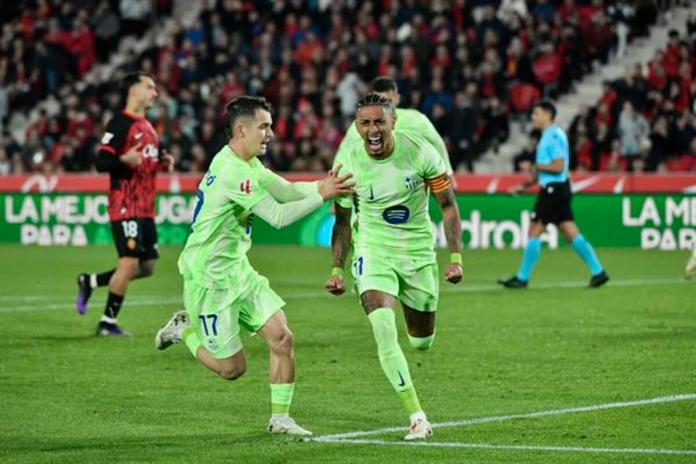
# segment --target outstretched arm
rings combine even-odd
[[[281,228],[293,223],[320,207],[324,201],[344,195],[352,194],[354,185],[350,180],[351,174],[339,176],[340,165],[335,171],[330,172],[328,176],[313,185],[306,185],[306,192],[301,192],[293,189],[292,184],[281,186],[276,193],[284,188],[286,203],[279,203],[272,195],[265,198],[251,208],[252,212],[259,216],[275,228]],[[274,181],[268,182],[264,185],[267,189]],[[298,198],[293,200],[290,198]]]
[[[318,191],[318,182],[290,182],[277,174],[269,170],[265,170],[263,176],[263,182],[264,188],[277,202],[284,203],[300,200]]]
[[[293,201],[286,203],[278,203],[276,200],[269,196],[262,200],[253,207],[251,211],[276,229],[285,227],[295,222],[317,209],[323,204],[324,200],[317,190],[313,195],[308,196],[300,200]]]

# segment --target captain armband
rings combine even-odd
[[[439,193],[448,190],[451,186],[451,182],[446,173],[431,179],[427,179],[426,182],[428,186],[433,193]]]

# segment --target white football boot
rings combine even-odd
[[[157,333],[155,339],[155,347],[159,350],[163,350],[183,340],[183,330],[190,326],[188,314],[186,311],[177,311],[171,318]]]
[[[424,418],[419,418],[412,421],[408,434],[404,438],[405,441],[418,441],[427,439],[433,435],[431,424]]]
[[[270,418],[267,430],[269,433],[293,435],[298,436],[313,436],[312,432],[309,431],[296,424],[296,422],[290,416],[278,416]]]

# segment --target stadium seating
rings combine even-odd
[[[584,170],[687,171],[692,170],[696,164],[696,122],[694,100],[696,93],[696,53],[693,36],[680,35],[678,31],[671,31],[669,42],[663,50],[658,50],[650,62],[628,69],[622,78],[604,84],[603,95],[595,106],[585,109],[575,117],[569,131],[571,143],[575,150],[577,167]]]
[[[273,103],[277,138],[266,160],[277,171],[319,171],[327,168],[344,131],[352,117],[357,96],[365,91],[370,80],[380,73],[397,77],[404,105],[419,108],[431,118],[449,145],[455,164],[471,167],[471,160],[507,139],[509,113],[524,112],[536,95],[555,96],[570,89],[574,80],[593,70],[593,63],[607,60],[616,40],[615,24],[628,22],[632,36],[645,30],[655,16],[649,1],[628,17],[616,16],[615,9],[622,2],[581,0],[561,2],[505,0],[433,2],[393,1],[361,1],[327,7],[328,2],[217,1],[207,3],[191,26],[181,25],[140,54],[135,54],[111,76],[112,82],[76,82],[57,92],[44,87],[32,98],[32,103],[47,93],[54,95],[48,112],[37,112],[19,138],[5,130],[0,139],[0,172],[34,171],[82,171],[91,169],[91,155],[103,124],[121,106],[114,84],[127,70],[143,69],[154,74],[162,87],[159,104],[150,112],[164,145],[176,156],[178,171],[202,171],[224,140],[218,123],[224,101],[242,93],[263,94]],[[94,62],[89,53],[77,63],[52,63],[49,67],[63,78],[74,72],[75,79]],[[0,126],[28,108],[12,97],[4,114],[0,93]],[[3,19],[8,36],[14,37],[23,17],[21,7],[15,16]],[[129,32],[140,27],[121,17]],[[460,127],[451,122],[470,119],[476,122]],[[9,73],[4,78],[7,83],[16,79]],[[3,42],[6,54],[11,40]],[[95,53],[103,57],[97,42]]]

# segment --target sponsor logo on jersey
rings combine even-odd
[[[240,183],[240,191],[244,193],[249,194],[251,193],[251,190],[250,179],[247,179]]]
[[[114,134],[109,132],[105,132],[103,135],[101,140],[101,144],[107,144],[113,139],[114,135]]]
[[[136,134],[135,133],[134,137],[136,141],[142,138],[144,134],[141,132]]]
[[[402,205],[397,205],[385,209],[382,216],[386,223],[393,224],[393,225],[400,224],[407,222],[410,216],[410,210],[406,206]]]

